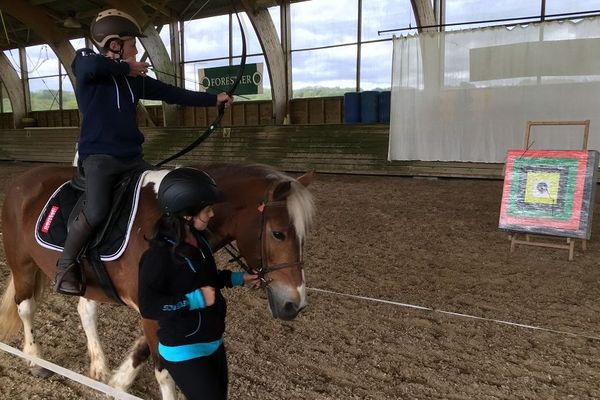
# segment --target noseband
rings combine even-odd
[[[232,258],[230,261],[236,263],[249,274],[257,275],[261,283],[261,287],[266,287],[270,282],[266,275],[275,271],[288,268],[297,268],[301,270],[304,263],[302,260],[288,263],[272,264],[268,264],[268,241],[264,239],[266,229],[265,216],[267,210],[273,208],[287,207],[287,201],[271,201],[265,200],[257,209],[260,214],[260,227],[257,246],[260,250],[261,257],[258,260],[258,265],[252,269],[243,259],[238,249],[229,242],[223,247]]]

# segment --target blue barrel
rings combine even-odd
[[[378,117],[379,91],[365,91],[361,93],[361,123],[378,123]]]
[[[391,91],[382,91],[379,96],[379,100],[378,121],[380,123],[390,123],[390,115],[391,95]]]
[[[360,93],[356,92],[348,92],[344,94],[344,123],[359,123],[361,119],[361,106]]]

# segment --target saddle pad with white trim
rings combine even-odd
[[[62,252],[67,234],[67,224],[72,211],[83,192],[72,187],[68,180],[53,193],[40,214],[36,223],[35,235],[37,243],[42,247]],[[98,248],[102,261],[112,261],[118,259],[125,250],[137,210],[142,180],[146,173],[142,173],[137,180],[132,180],[121,199],[121,204],[116,207],[113,205],[112,210],[114,214],[111,219],[112,223],[107,228]],[[91,242],[96,241],[92,238]]]

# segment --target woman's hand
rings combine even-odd
[[[250,284],[252,288],[256,288],[260,287],[262,282],[258,276],[254,274],[250,274],[246,272],[243,276],[244,280],[244,284]]]
[[[136,59],[127,59],[123,61],[126,62],[129,66],[129,72],[128,76],[134,77],[141,76],[146,76],[146,75],[148,71],[148,67],[150,67],[150,64],[145,62],[138,62],[134,60]]]
[[[205,301],[205,307],[212,306],[215,302],[215,294],[216,292],[214,287],[209,286],[205,286],[200,288],[201,291]]]
[[[217,106],[224,103],[224,107],[227,108],[234,102],[234,100],[233,96],[229,96],[226,92],[222,92],[217,95]]]

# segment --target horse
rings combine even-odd
[[[295,179],[267,165],[210,164],[193,166],[209,173],[225,194],[225,202],[214,205],[215,216],[208,227],[211,246],[215,252],[235,241],[248,268],[257,272],[265,285],[268,309],[274,318],[291,321],[307,304],[303,265],[303,248],[315,211],[313,198],[307,187],[315,176],[311,171]],[[73,167],[51,166],[40,166],[27,171],[15,179],[7,189],[2,211],[3,239],[7,263],[11,271],[10,280],[0,303],[0,341],[15,336],[22,322],[24,337],[23,353],[42,357],[40,345],[34,338],[33,319],[37,304],[41,301],[44,287],[54,276],[59,252],[40,246],[34,239],[36,220],[50,196],[58,187],[71,179],[75,171]],[[100,287],[94,276],[86,272],[87,288],[77,307],[87,339],[91,377],[126,391],[133,381],[142,363],[151,356],[154,362],[155,373],[164,399],[176,398],[175,384],[166,370],[161,368],[158,356],[157,321],[141,319],[143,336],[136,340],[129,355],[111,378],[97,332],[97,304],[113,302]],[[160,182],[170,170],[150,170],[143,177],[138,207],[125,252],[118,260],[106,262],[106,268],[121,301],[139,313],[138,305],[138,266],[141,255],[148,247],[148,239],[160,214],[156,199]],[[49,372],[32,364],[29,371],[37,376],[47,376]]]

